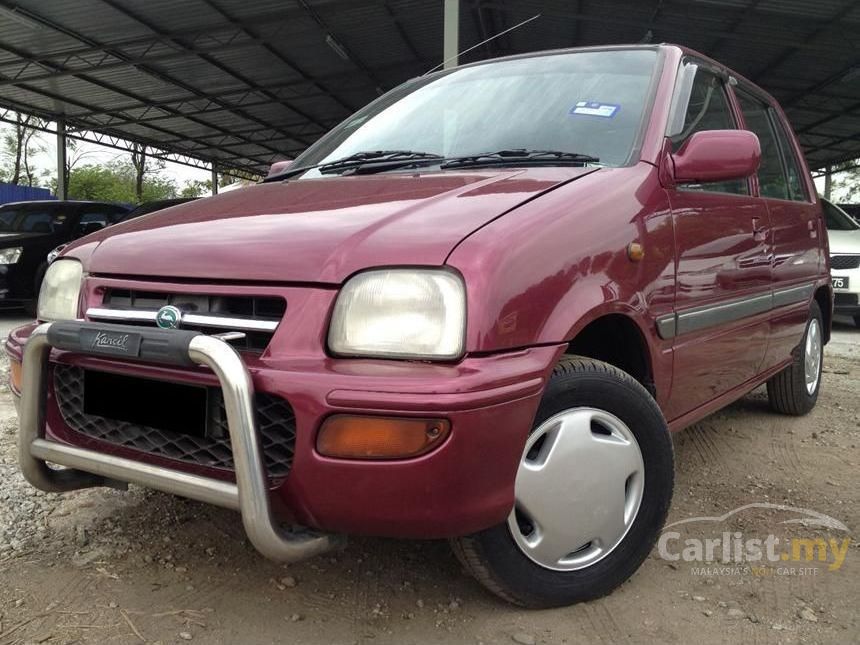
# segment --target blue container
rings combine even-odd
[[[0,204],[23,201],[43,200],[56,199],[47,188],[43,188],[15,185],[3,183],[0,183]]]

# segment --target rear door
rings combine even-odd
[[[768,210],[772,232],[773,256],[773,307],[770,339],[762,371],[787,361],[803,335],[816,280],[824,263],[821,251],[821,236],[825,235],[820,215],[820,204],[813,200],[806,178],[808,174],[799,159],[799,154],[782,115],[751,88],[741,86],[735,90],[746,128],[758,136],[762,149],[762,161],[757,177],[759,193]]]
[[[753,185],[749,179],[716,183],[679,186],[669,190],[677,254],[677,276],[675,300],[673,385],[666,411],[670,420],[681,416],[753,378],[758,372],[764,357],[769,329],[771,270],[768,212],[763,202],[753,195]],[[741,126],[731,102],[724,75],[689,61],[683,70],[678,90],[689,95],[675,97],[676,110],[668,133],[676,151],[695,132],[705,130],[736,129]]]

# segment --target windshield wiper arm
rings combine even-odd
[[[317,168],[321,174],[332,174],[358,168],[367,164],[379,164],[378,171],[390,169],[389,163],[397,167],[407,166],[413,163],[426,161],[428,162],[441,161],[443,156],[432,153],[420,152],[405,150],[379,150],[358,152],[333,161],[299,167],[290,167],[283,172],[266,178],[262,181],[269,182],[283,180]],[[378,170],[374,165],[373,170]]]
[[[508,149],[494,152],[482,153],[448,159],[441,165],[441,169],[480,166],[513,166],[526,164],[531,165],[577,165],[599,162],[599,158],[586,154],[572,152],[547,150]]]
[[[382,151],[362,152],[331,162],[320,165],[318,169],[321,174],[330,174],[352,170],[356,173],[377,172],[411,165],[416,162],[441,162],[444,158],[440,155],[432,153],[403,150],[396,150],[392,151]]]

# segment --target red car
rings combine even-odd
[[[292,562],[338,547],[344,534],[450,539],[463,564],[488,588],[509,601],[530,606],[562,605],[604,595],[633,574],[651,549],[667,514],[674,484],[671,434],[765,384],[775,411],[802,415],[816,404],[832,310],[827,241],[820,203],[796,140],[779,106],[764,91],[713,61],[677,46],[602,47],[531,54],[469,65],[411,80],[352,116],[263,183],[112,227],[69,246],[44,277],[37,322],[14,331],[7,342],[14,390],[20,398],[21,467],[29,482],[48,492],[135,483],[239,510],[250,541],[267,557]]]

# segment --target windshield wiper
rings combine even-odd
[[[360,152],[329,162],[294,168],[289,168],[282,173],[266,178],[264,182],[278,181],[292,177],[317,168],[321,174],[334,174],[352,171],[356,174],[377,172],[411,166],[420,163],[428,163],[441,162],[443,157],[434,153],[420,152],[405,150],[380,150]]]
[[[571,152],[548,150],[508,149],[494,152],[482,153],[448,159],[440,166],[441,170],[466,167],[487,166],[493,167],[504,166],[535,165],[553,166],[566,165],[580,165],[599,162],[599,158],[586,154]]]

